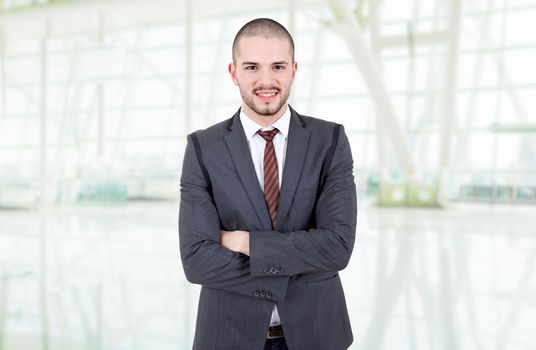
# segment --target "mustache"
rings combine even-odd
[[[253,89],[253,93],[256,93],[257,91],[264,90],[276,90],[278,92],[282,91],[281,90],[280,88],[273,86],[269,87],[265,87],[261,86]]]

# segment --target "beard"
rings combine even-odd
[[[267,88],[257,88],[253,90],[251,94],[241,88],[239,89],[243,100],[247,106],[257,114],[263,116],[269,117],[274,115],[281,110],[282,107],[284,106],[288,99],[290,94],[290,88],[284,92],[278,88],[272,87],[268,89],[274,89],[278,91],[276,94],[280,96],[279,101],[276,105],[272,107],[261,102],[256,103],[255,98],[255,92]]]

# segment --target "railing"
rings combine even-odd
[[[460,188],[460,193],[459,200],[465,200],[491,202],[522,203],[527,203],[536,204],[536,186],[501,186],[503,185],[495,186],[473,185],[462,185]]]

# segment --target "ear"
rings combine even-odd
[[[298,65],[296,61],[294,61],[292,65],[292,76],[291,78],[293,82],[296,74],[297,68],[298,70]]]
[[[238,80],[236,76],[236,68],[233,62],[230,62],[228,66],[228,70],[232,80],[235,85],[238,85]]]

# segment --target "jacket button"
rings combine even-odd
[[[266,268],[264,268],[263,272],[266,274],[270,273],[270,269]]]
[[[266,295],[267,294],[263,291],[261,291],[260,294],[261,297],[265,297]]]
[[[275,274],[277,273],[277,269],[275,267],[271,267],[270,269],[270,273]]]
[[[259,291],[255,291],[254,294],[257,298],[258,297],[260,296],[260,292]]]
[[[271,298],[272,297],[272,293],[268,292],[266,292],[266,296],[267,298]]]
[[[285,270],[281,267],[278,267],[277,270],[280,274],[281,273]]]

